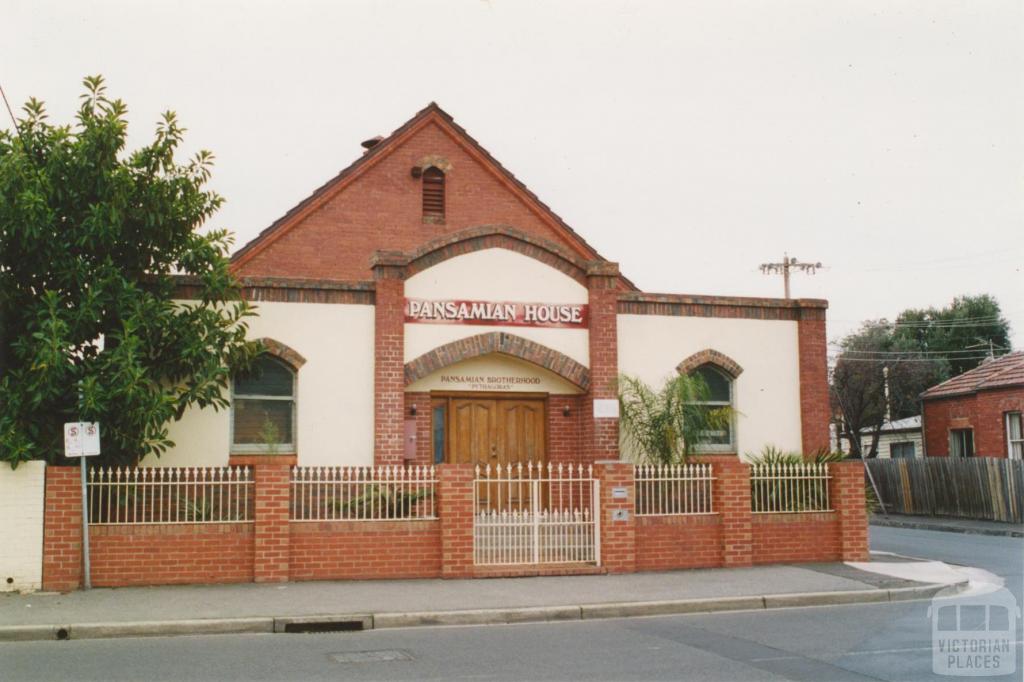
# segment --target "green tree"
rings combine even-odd
[[[873,457],[877,455],[877,443],[888,412],[892,421],[919,414],[918,394],[948,374],[948,366],[944,359],[923,355],[914,340],[895,336],[891,326],[884,322],[867,322],[858,331],[848,335],[839,343],[841,350],[834,367],[830,389],[833,409],[841,415],[843,430],[840,435],[849,441],[852,454],[859,457]],[[860,436],[871,434],[871,445],[866,449],[862,449]]]
[[[1001,355],[1010,350],[1010,329],[997,300],[988,294],[958,297],[949,305],[943,308],[909,309],[902,312],[897,319],[894,334],[895,339],[911,342],[930,355],[942,355],[948,360],[949,374],[942,379],[958,375],[979,365],[991,347],[994,355]]]
[[[182,164],[175,158],[184,132],[172,111],[164,114],[151,144],[126,153],[127,110],[123,101],[107,99],[102,77],[86,78],[85,91],[74,125],[50,125],[43,104],[31,98],[15,131],[0,131],[0,458],[14,465],[29,458],[55,461],[62,451],[62,423],[79,419],[101,422],[103,458],[107,463],[127,463],[170,447],[167,425],[191,406],[226,407],[224,393],[232,370],[247,367],[260,348],[246,339],[247,319],[254,311],[239,298],[238,284],[228,268],[229,233],[223,230],[200,231],[200,227],[222,205],[222,197],[205,188],[214,157],[204,150]],[[187,275],[199,298],[191,302],[175,301],[176,275]]]
[[[701,404],[707,401],[710,389],[698,375],[677,375],[668,379],[658,392],[638,378],[623,375],[619,379],[620,421],[627,450],[645,462],[660,464],[683,464],[702,441],[703,433],[725,427],[734,418],[733,409],[726,407],[711,409]]]

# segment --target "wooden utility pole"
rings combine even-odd
[[[790,299],[790,274],[791,270],[796,270],[808,273],[813,275],[819,269],[823,267],[820,262],[815,263],[801,262],[794,258],[788,257],[788,254],[784,254],[783,262],[765,263],[760,265],[760,269],[762,273],[767,275],[776,274],[783,274],[785,298]]]

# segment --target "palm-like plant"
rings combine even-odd
[[[727,428],[735,412],[729,407],[710,408],[706,403],[709,397],[709,388],[701,376],[681,374],[668,379],[660,391],[656,391],[636,377],[621,376],[619,380],[620,422],[625,442],[636,456],[652,464],[683,464],[711,431]]]

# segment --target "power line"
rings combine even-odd
[[[976,349],[942,350],[911,350],[903,351],[873,350],[838,349],[834,351],[837,354],[866,355],[897,356],[937,355],[942,356],[958,354],[976,354],[983,351]],[[994,346],[990,350],[1009,351],[1008,347]]]
[[[861,362],[878,363],[888,361],[896,361],[902,363],[934,363],[944,358],[937,357],[927,358],[867,358],[829,357],[830,362],[836,363],[840,360],[845,363],[850,362]],[[974,357],[962,357],[952,358],[959,361],[982,360],[990,357],[986,354]]]

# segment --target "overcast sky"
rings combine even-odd
[[[760,275],[757,265],[789,255],[826,265],[816,276],[795,276],[794,296],[830,299],[829,338],[837,339],[865,319],[892,318],[903,308],[947,304],[957,294],[993,293],[1012,322],[1015,347],[1024,346],[1024,87],[1024,3],[1017,1],[693,2],[528,2],[511,0],[427,2],[58,2],[3,0],[0,81],[16,108],[31,95],[45,100],[54,121],[70,120],[86,74],[103,73],[111,94],[128,102],[133,146],[149,140],[160,111],[173,107],[188,130],[189,149],[210,148],[217,155],[214,186],[228,201],[211,225],[233,229],[239,247],[361,154],[360,140],[390,132],[433,99],[644,291],[781,297],[782,279]]]

